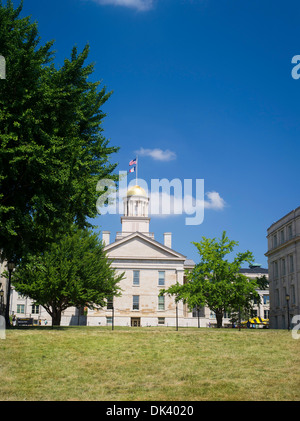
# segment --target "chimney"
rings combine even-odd
[[[170,232],[168,233],[164,233],[164,245],[170,248],[172,248],[172,233]]]
[[[109,245],[110,241],[110,232],[108,231],[103,231],[102,234],[102,239],[105,246]]]

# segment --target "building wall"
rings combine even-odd
[[[300,314],[300,206],[273,224],[268,230],[268,251],[266,255],[268,259],[270,287],[270,326],[273,328],[279,328],[284,329],[288,327],[288,306],[291,320],[294,315]],[[286,297],[287,293],[290,297],[289,303],[287,303]]]
[[[51,316],[47,312],[42,306],[36,306],[34,300],[19,294],[13,287],[11,291],[10,302],[10,314],[18,318],[32,318],[35,325],[51,325],[52,321]],[[83,324],[83,318],[76,307],[71,307],[62,312],[61,324],[62,326]]]
[[[254,303],[253,306],[253,317],[257,316],[265,319],[269,319],[270,315],[270,294],[269,288],[264,290],[257,290],[260,297],[260,302]],[[242,268],[240,272],[248,278],[251,279],[262,278],[260,277],[265,276],[267,280],[269,279],[268,270],[263,268],[257,268],[243,269]]]
[[[177,282],[183,284],[183,260],[180,268],[177,262],[175,264],[169,261],[164,262],[148,261],[127,260],[122,262],[116,259],[112,264],[120,273],[125,272],[125,278],[119,283],[122,291],[122,296],[114,298],[114,320],[116,325],[131,326],[131,318],[140,318],[140,322],[141,326],[155,326],[159,324],[158,318],[165,319],[165,325],[171,325],[175,324],[176,305],[173,297],[164,296],[164,303],[159,301],[159,294],[162,288],[167,288]],[[106,324],[106,318],[112,316],[112,310],[100,309],[101,310],[90,311],[88,319],[90,325]],[[183,304],[178,304],[178,318],[183,319]],[[134,271],[139,274],[139,285],[134,285]],[[164,285],[159,285],[159,272],[164,273]],[[139,308],[134,310],[134,304],[137,300],[132,297],[138,297]],[[137,282],[135,277],[135,283]]]
[[[121,282],[122,296],[114,298],[113,303],[114,311],[110,308],[105,307],[97,310],[88,310],[87,318],[81,316],[78,309],[73,307],[69,308],[62,313],[61,326],[75,325],[102,326],[110,326],[112,322],[112,316],[114,316],[114,326],[131,326],[132,319],[140,319],[140,326],[176,326],[176,306],[174,298],[165,296],[164,309],[159,306],[158,296],[161,289],[166,288],[178,282],[182,284],[184,279],[183,260],[181,263],[169,261],[158,261],[114,260],[113,265],[120,273],[125,272],[125,277]],[[11,312],[17,317],[32,317],[37,325],[51,325],[51,317],[42,306],[33,307],[34,301],[19,294],[13,289],[11,296]],[[215,315],[206,307],[201,309],[199,321],[197,311],[192,312],[180,301],[177,306],[178,322],[178,327],[198,327],[198,321],[201,328],[216,325]],[[256,315],[265,318],[265,311],[269,311],[269,304],[267,299],[259,305],[254,305],[254,310],[258,311]],[[139,296],[139,310],[133,309],[133,296]],[[165,285],[159,285],[159,272],[165,272]],[[139,285],[134,285],[133,271],[139,271]],[[269,290],[259,291],[261,297],[269,295]],[[229,317],[224,317],[223,326],[230,325]],[[257,277],[253,275],[244,273],[249,277]]]

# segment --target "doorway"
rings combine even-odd
[[[131,318],[131,327],[140,327],[140,318]]]

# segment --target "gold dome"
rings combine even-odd
[[[127,197],[132,196],[140,196],[147,197],[147,195],[144,189],[137,185],[136,185],[132,187],[127,191]]]

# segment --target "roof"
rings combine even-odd
[[[141,187],[137,185],[134,186],[128,189],[127,193],[127,197],[132,196],[142,196],[147,197],[147,195],[144,189]]]
[[[282,225],[283,225],[289,221],[290,219],[294,219],[295,215],[296,217],[296,213],[297,213],[299,217],[300,207],[299,205],[298,207],[292,210],[286,214],[276,221],[275,221],[271,224],[267,230],[268,234],[270,230],[270,232],[270,233],[272,232],[271,229],[272,227],[282,221],[289,216],[293,214],[293,218],[288,219],[288,221],[283,222]],[[279,226],[281,226],[280,224]]]
[[[239,272],[244,274],[248,273],[249,274],[268,274],[268,269],[259,267],[253,267],[251,268],[241,268]]]
[[[104,251],[108,252],[116,247],[122,246],[122,244],[124,244],[133,239],[138,238],[142,239],[143,240],[147,243],[151,244],[159,249],[163,250],[168,253],[170,253],[170,256],[173,255],[173,258],[177,260],[186,261],[186,256],[185,256],[178,252],[151,238],[145,235],[140,232],[134,232],[124,237],[123,238],[116,241],[105,246]],[[140,257],[138,256],[127,256],[133,259],[140,259]],[[151,259],[151,257],[148,258]],[[166,257],[163,258],[166,259]],[[167,258],[170,259],[170,257]]]
[[[195,262],[191,259],[186,259],[184,263],[184,266],[187,267],[193,267],[195,266]]]

